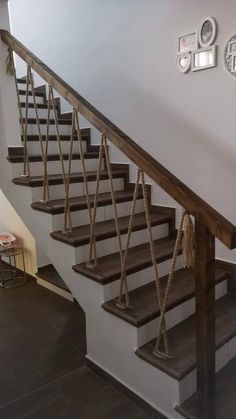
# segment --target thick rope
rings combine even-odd
[[[112,201],[113,211],[115,223],[116,232],[118,241],[119,250],[121,266],[123,261],[123,256],[122,243],[118,217],[116,201],[114,188],[113,183],[112,173],[109,155],[108,148],[107,139],[104,135],[104,145],[105,155],[106,165],[108,173],[109,179],[110,188]],[[128,298],[128,306],[129,304],[129,298],[128,293],[127,284],[125,281],[125,293],[127,294]]]
[[[95,231],[95,226],[97,210],[97,205],[98,197],[100,182],[101,173],[103,156],[104,156],[104,136],[102,133],[101,140],[101,144],[99,150],[99,154],[97,170],[96,181],[96,185],[94,199],[93,210],[93,214],[91,226],[90,237],[90,243],[89,260],[87,264],[87,267],[94,268],[97,264],[97,258],[93,257],[94,248],[96,248]]]
[[[38,131],[41,154],[43,162],[44,167],[45,169],[45,156],[43,143],[41,129],[40,121],[36,99],[34,84],[31,68],[29,66],[29,78],[31,86],[31,90],[33,101],[34,108],[36,120],[37,127]]]
[[[17,79],[16,74],[15,64],[14,63],[13,52],[11,48],[8,48],[8,56],[6,60],[6,70],[9,75],[14,76],[15,85],[17,97],[17,101],[20,119],[21,133],[21,134],[23,141],[24,164],[23,176],[28,177],[30,176],[30,168],[28,155],[27,144],[27,138],[28,116],[28,107],[29,85],[29,66],[27,66],[26,87],[26,92],[25,115],[25,125],[24,123],[22,111],[19,91]]]
[[[140,170],[138,167],[134,191],[132,204],[131,209],[131,213],[129,221],[128,231],[126,245],[121,266],[120,290],[119,295],[119,300],[117,304],[118,307],[124,309],[128,308],[130,305],[130,301],[128,293],[128,287],[126,273],[126,264],[127,260],[128,252],[133,225],[133,222],[135,211],[139,188],[140,180]],[[125,303],[123,303],[123,293],[124,283],[125,285]]]
[[[64,217],[65,215],[64,224],[64,230],[67,231],[72,231],[72,224],[70,208],[69,194],[70,190],[70,184],[71,168],[72,164],[73,146],[74,141],[75,125],[76,111],[77,110],[73,109],[72,114],[72,119],[71,132],[70,143],[69,154],[68,171],[66,177],[66,183],[65,204],[65,212]]]
[[[47,112],[47,123],[46,130],[45,149],[45,156],[44,175],[43,195],[43,201],[45,202],[48,200],[50,200],[50,195],[49,184],[47,167],[48,161],[48,154],[49,136],[50,124],[51,112],[52,108],[51,107],[51,93],[50,88],[48,92]]]
[[[179,251],[181,247],[181,241],[183,233],[183,225],[186,214],[186,213],[187,212],[183,211],[181,218],[179,227],[175,244],[172,260],[171,266],[169,274],[165,291],[164,295],[159,324],[158,335],[154,353],[158,356],[166,356],[160,351],[160,347],[163,334],[163,326],[165,319],[167,304],[170,288],[174,277],[176,262]]]
[[[141,172],[141,180],[143,195],[145,212],[146,218],[147,226],[149,241],[151,255],[155,276],[155,281],[157,297],[158,302],[160,310],[162,310],[162,305],[161,290],[159,273],[156,260],[156,255],[153,238],[151,221],[149,208],[149,204],[146,187],[144,174],[142,170]],[[164,319],[163,329],[163,333],[165,352],[165,357],[168,357],[168,353],[169,351],[168,347],[168,343],[166,331],[166,326],[165,321]]]

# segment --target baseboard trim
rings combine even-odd
[[[75,301],[72,295],[69,291],[63,290],[62,288],[58,287],[51,283],[37,276],[36,283],[37,281],[37,284],[43,287],[66,299],[71,302]]]
[[[168,418],[158,411],[146,401],[141,397],[135,393],[119,381],[102,368],[99,366],[86,356],[86,363],[88,367],[89,368],[102,377],[107,381],[113,385],[119,392],[123,394],[132,401],[138,406],[145,411],[154,419],[166,419]]]

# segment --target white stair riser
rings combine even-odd
[[[97,242],[97,256],[100,257],[113,253],[117,252],[119,251],[118,238],[114,237],[108,239]],[[136,246],[141,244],[147,242],[147,229],[143,229],[138,231],[134,231],[131,236],[130,247]],[[76,259],[76,263],[81,263],[87,260],[89,252],[89,244],[84,246],[78,247],[75,250]],[[168,232],[168,224],[164,224],[162,225],[153,227],[152,229],[153,235],[153,239],[161,238],[167,236]],[[127,239],[127,234],[122,234],[121,237],[123,249],[125,248]]]
[[[224,345],[216,351],[216,367],[215,371],[217,372],[221,370],[231,360],[236,356],[236,337],[233,337]],[[196,392],[196,368],[179,382],[180,396],[180,403],[182,403],[193,394]]]
[[[32,124],[29,123],[27,126],[27,134],[30,135],[39,135],[39,131],[38,126],[36,123]],[[64,124],[66,125],[59,125],[59,134],[62,135],[71,135],[71,125]],[[49,134],[51,135],[55,135],[57,134],[56,125],[54,124],[50,124],[49,127]],[[47,133],[47,124],[40,124],[40,130],[42,135],[46,135]]]
[[[31,154],[41,154],[41,149],[40,142],[38,141],[27,141],[27,145],[28,153]],[[59,152],[59,146],[57,141],[50,141],[49,139],[48,146],[48,155],[54,154],[58,154]],[[63,153],[68,154],[69,154],[70,150],[70,141],[61,141],[61,145]],[[73,141],[73,153],[78,153],[80,152],[79,145],[77,141]],[[82,141],[82,147],[84,152],[86,152],[87,148],[87,143],[86,141]],[[43,141],[44,150],[46,146],[46,141]]]
[[[50,199],[61,199],[65,198],[65,189],[64,184],[59,184],[61,185],[51,185],[49,186],[50,194]],[[85,188],[83,182],[77,183],[79,182],[75,183],[70,183],[70,188],[69,192],[71,198],[81,196],[85,194]],[[42,187],[36,187],[32,188],[32,201],[35,201],[39,199],[42,199],[43,189]],[[123,190],[124,184],[123,178],[122,180],[121,178],[116,178],[118,179],[114,179],[113,186],[115,191],[119,191]],[[104,192],[109,192],[110,190],[108,180],[101,180],[101,190]],[[94,193],[94,189],[92,192]]]
[[[192,298],[174,308],[166,313],[166,320],[167,330],[173,327],[195,313],[195,298]],[[159,318],[157,318],[137,329],[137,343],[139,347],[145,344],[156,337],[158,329],[159,323]],[[224,296],[227,292],[227,279],[221,283],[216,285],[216,297],[215,295],[216,300]],[[170,348],[171,354],[172,352],[174,357],[174,348]]]
[[[47,119],[48,115],[48,110],[43,108],[37,108],[38,117],[43,119]],[[36,118],[36,114],[35,109],[30,107],[29,109],[28,107],[28,118]],[[25,119],[26,113],[26,108],[24,107],[22,107],[22,115]],[[54,112],[52,111],[51,110],[50,119],[54,119]]]
[[[61,164],[60,160],[55,161],[47,161],[47,169],[48,175],[59,174],[63,173],[62,172]],[[31,176],[43,176],[44,172],[44,167],[43,162],[29,162],[30,168],[30,172]],[[82,172],[82,165],[80,159],[72,160],[71,169],[71,173]],[[92,171],[96,170],[97,166],[97,159],[86,159],[85,163],[87,171]],[[13,163],[13,172],[15,177],[22,175],[23,171],[23,163]],[[63,161],[66,173],[68,171],[68,159]]]
[[[44,103],[44,98],[42,97],[36,96],[36,103],[40,104],[44,104],[45,102]],[[22,103],[26,103],[26,95],[22,95],[21,93],[20,98],[20,102]],[[28,98],[28,103],[34,103],[33,98],[34,97],[30,96]]]
[[[86,225],[90,223],[89,214],[87,209],[83,210],[77,211],[72,211],[71,214],[72,226],[77,226]],[[97,207],[96,222],[104,221],[113,218],[113,207],[111,205],[107,205],[109,206]],[[125,216],[130,214],[130,202],[126,202],[117,204],[117,210],[118,216]],[[57,230],[64,227],[64,214],[56,214],[52,216],[53,218],[53,230]],[[136,213],[143,211],[143,201],[138,199],[136,209]],[[109,218],[106,213],[112,214]]]
[[[129,275],[127,275],[128,288],[130,292],[131,291],[144,285],[154,281],[155,277],[154,270],[153,266],[151,266]],[[120,280],[117,280],[109,284],[104,285],[103,290],[104,294],[104,298],[103,302],[108,301],[115,298],[119,295],[120,285]],[[159,276],[162,277],[168,274],[170,270],[171,258],[167,260],[159,263],[158,268]],[[182,257],[178,255],[176,263],[176,269],[182,268]]]

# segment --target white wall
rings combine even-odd
[[[14,35],[18,38],[101,111],[175,174],[234,223],[236,224],[236,196],[235,189],[236,167],[235,116],[236,103],[235,94],[235,81],[225,71],[222,61],[223,48],[226,41],[236,30],[235,18],[236,12],[236,0],[198,0],[118,0],[43,0],[36,2],[29,0],[10,0],[12,29]],[[219,31],[216,41],[219,51],[217,68],[186,75],[179,74],[175,65],[178,36],[195,31],[203,18],[210,15],[215,17],[219,26]],[[155,202],[162,204],[168,202],[156,189],[154,195]],[[119,153],[113,151],[113,160],[119,160],[123,158]],[[220,251],[219,255],[231,259],[235,256]]]
[[[0,231],[9,231],[21,239],[25,248],[26,264],[27,273],[34,275],[37,269],[35,245],[35,240],[17,213],[15,209],[20,200],[20,194],[16,196],[15,191],[11,182],[12,176],[11,166],[7,161],[8,146],[21,145],[20,134],[19,120],[19,115],[16,102],[16,96],[13,78],[6,74],[6,64],[7,48],[0,40]],[[0,28],[9,29],[8,9],[6,0],[0,0]],[[22,267],[20,259],[18,266]]]

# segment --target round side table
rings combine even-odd
[[[24,251],[23,247],[11,247],[6,249],[2,248],[0,250],[0,286],[6,288],[13,288],[20,287],[26,284],[28,281],[26,274],[25,264]],[[16,269],[16,258],[17,256],[22,258],[23,273]],[[5,269],[3,266],[2,258],[8,258],[9,268]]]

